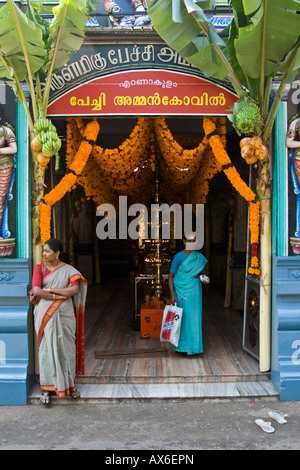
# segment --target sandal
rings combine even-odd
[[[75,390],[75,391],[71,393],[71,397],[76,400],[77,399],[79,399],[81,395],[79,391],[77,390]]]
[[[50,404],[51,403],[50,398],[50,393],[48,392],[42,392],[42,394],[40,398],[41,403],[46,407],[48,407]]]
[[[268,415],[272,418],[278,423],[280,424],[284,424],[288,422],[287,421],[285,418],[287,415],[282,413],[282,412],[275,410],[277,411],[272,411],[268,412]]]
[[[263,431],[268,433],[272,433],[276,430],[271,426],[271,424],[270,422],[266,422],[261,419],[256,419],[255,422]]]

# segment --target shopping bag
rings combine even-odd
[[[160,334],[160,341],[165,342],[169,342],[177,347],[179,342],[180,332],[182,317],[182,308],[177,307],[177,304],[174,305],[166,305],[164,309],[161,329]]]

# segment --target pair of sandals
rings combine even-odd
[[[269,413],[268,411],[268,415],[278,423],[283,424],[287,423],[287,420],[284,418],[288,415],[282,413],[281,411],[270,411]],[[272,427],[271,422],[266,422],[262,419],[258,419],[254,421],[264,432],[269,433],[273,433],[275,430],[273,426]]]
[[[43,391],[41,396],[40,399],[41,403],[46,407],[49,407],[51,403],[51,392],[49,392]],[[74,399],[79,399],[80,397],[80,392],[76,390],[72,393],[71,392],[71,397]]]

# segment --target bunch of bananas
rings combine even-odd
[[[56,128],[49,119],[40,117],[34,124],[34,129],[36,133],[37,145],[41,148],[43,153],[45,157],[50,157],[57,153],[61,147],[61,141],[56,132]]]
[[[260,125],[261,117],[260,110],[256,103],[248,101],[246,105],[239,110],[236,116],[236,126],[239,131],[243,134],[250,134],[255,132],[256,126]]]

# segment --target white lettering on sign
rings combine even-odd
[[[161,47],[155,57],[155,50],[153,45],[144,45],[140,46],[134,45],[133,49],[128,47],[116,48],[90,55],[84,54],[75,61],[64,65],[58,72],[54,74],[51,83],[51,91],[60,90],[73,81],[95,71],[102,71],[106,69],[111,65],[116,66],[121,66],[125,64],[135,64],[139,62],[147,64],[157,59],[158,63],[164,64],[171,63],[187,67],[193,67],[190,63],[183,59],[177,52],[166,46]]]

